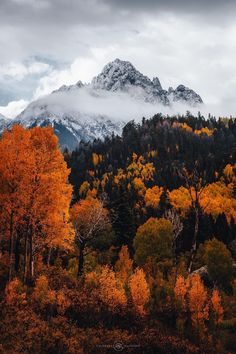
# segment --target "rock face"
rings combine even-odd
[[[63,149],[66,145],[69,149],[73,149],[78,145],[81,140],[88,141],[98,138],[102,138],[113,133],[120,134],[126,121],[122,117],[118,120],[113,120],[113,114],[117,109],[117,104],[111,104],[118,96],[132,101],[132,105],[139,104],[143,109],[145,115],[145,107],[149,107],[146,114],[150,112],[150,105],[152,105],[153,114],[160,111],[160,105],[167,107],[172,105],[176,102],[184,103],[192,107],[200,105],[202,101],[201,97],[192,90],[180,84],[176,89],[170,88],[168,91],[163,89],[158,77],[151,79],[141,73],[129,62],[117,59],[112,62],[107,64],[99,75],[94,78],[91,83],[84,85],[80,80],[74,85],[64,85],[47,96],[41,98],[29,104],[27,108],[14,120],[10,122],[0,118],[0,131],[14,123],[21,124],[28,128],[36,126],[44,126],[51,125],[59,138],[59,142]],[[111,99],[109,112],[105,114],[103,109],[107,102],[108,95]],[[133,119],[138,117],[130,115],[129,120]],[[120,98],[120,104],[123,104],[122,98]],[[157,106],[155,110],[155,103]]]
[[[131,96],[140,97],[145,101],[153,103],[157,102],[165,105],[169,105],[174,102],[186,102],[191,106],[195,106],[201,104],[203,102],[200,96],[192,90],[180,84],[175,90],[171,89],[171,88],[167,91],[163,89],[157,76],[152,80],[142,74],[129,62],[118,59],[114,61],[107,64],[99,75],[92,80],[92,87],[95,89],[106,90],[115,92],[116,91],[128,92]]]

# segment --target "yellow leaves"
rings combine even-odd
[[[204,135],[204,134],[210,137],[211,136],[213,135],[214,131],[215,130],[210,130],[208,127],[204,127],[198,130],[195,130],[194,133],[198,135]]]
[[[220,181],[217,182],[213,183],[206,186],[199,195],[199,201],[200,205],[204,211],[209,214],[216,218],[220,213],[224,212],[229,223],[232,216],[236,221],[236,200],[233,195],[233,186],[232,182],[227,185]],[[179,189],[173,190],[167,193],[171,204],[175,209],[180,210],[182,215],[184,216],[191,206],[192,202],[189,190],[182,186]],[[191,193],[194,200],[195,194],[193,189],[191,189]]]
[[[227,185],[222,182],[217,182],[207,186],[204,190],[201,196],[200,203],[202,207],[206,213],[211,214],[215,217],[224,212],[229,223],[232,216],[236,221],[236,200],[233,196],[233,184],[229,184]]]
[[[143,156],[137,157],[136,153],[135,155],[135,159],[133,156],[133,161],[127,168],[127,175],[128,179],[137,177],[142,179],[142,181],[149,181],[153,180],[153,176],[155,172],[155,167],[154,169],[153,163],[145,163]]]
[[[174,122],[173,125],[174,128],[180,128],[186,130],[186,131],[191,133],[192,132],[193,132],[192,128],[188,125],[186,124],[188,123],[184,123]]]
[[[157,209],[160,201],[160,198],[163,192],[163,188],[161,187],[155,186],[146,190],[145,199],[145,201],[146,207],[150,207],[154,209]]]
[[[220,325],[218,324],[222,323],[223,319],[224,312],[223,308],[221,304],[221,298],[218,290],[214,288],[211,299],[211,303],[213,308],[214,314],[214,321],[216,325]]]
[[[85,181],[81,184],[79,191],[79,195],[82,197],[86,197],[88,191],[90,187],[90,186],[89,182]]]
[[[193,129],[186,123],[174,122],[173,125],[174,128],[180,128],[185,130],[190,133],[193,133],[197,135],[203,135],[212,136],[214,132],[215,131],[208,128],[209,127],[204,127],[200,129],[197,129],[193,131]]]
[[[178,189],[173,190],[170,192],[168,192],[168,196],[171,204],[176,210],[180,210],[183,216],[188,211],[191,205],[191,198],[188,189],[182,186]]]
[[[118,171],[116,175],[114,176],[113,180],[115,184],[119,184],[120,182],[121,181],[127,178],[126,177],[126,176],[123,169],[118,169]]]
[[[150,291],[143,270],[137,267],[134,273],[130,278],[129,285],[132,299],[134,307],[138,315],[143,316],[147,313],[145,307],[147,304],[150,298]]]
[[[152,150],[148,152],[148,156],[149,158],[153,158],[158,156],[158,151],[156,150]]]

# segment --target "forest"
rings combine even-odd
[[[0,354],[27,353],[117,353],[208,353],[236,353],[236,119],[194,116],[187,112],[185,116],[164,117],[160,113],[139,123],[132,121],[125,126],[121,136],[106,137],[104,141],[82,142],[75,151],[61,150],[51,127],[26,129],[17,125],[3,132],[0,142]]]

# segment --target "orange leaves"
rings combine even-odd
[[[205,321],[209,319],[209,312],[208,295],[203,283],[201,280],[200,276],[197,274],[195,274],[190,277],[190,287],[188,295],[189,297],[189,307],[191,315],[192,325],[198,329],[205,329]]]
[[[146,190],[145,199],[145,203],[147,207],[150,207],[154,209],[157,209],[160,201],[160,198],[163,192],[163,188],[161,187],[155,186]]]
[[[95,153],[92,153],[92,161],[94,166],[96,167],[102,160],[102,155],[99,155]]]
[[[213,295],[211,301],[210,301],[207,290],[198,274],[192,274],[186,279],[180,275],[177,278],[174,290],[175,298],[177,302],[178,307],[179,319],[186,320],[187,318],[187,312],[189,311],[191,319],[192,325],[197,331],[200,336],[204,336],[206,329],[206,324],[209,319],[211,309],[213,310],[213,314],[217,319],[220,318],[222,319],[223,314],[223,310],[220,304],[220,299],[218,291],[213,291]]]
[[[236,164],[233,165],[227,164],[224,169],[223,172],[225,176],[228,180],[230,182],[236,181]]]
[[[5,297],[7,304],[11,304],[15,305],[20,304],[25,304],[26,302],[26,294],[23,286],[19,279],[15,278],[15,279],[9,282],[6,287],[5,292]]]
[[[145,278],[145,275],[142,269],[138,268],[137,268],[134,273],[130,278],[129,285],[132,299],[134,307],[138,315],[143,316],[146,314],[145,306],[146,306],[150,298],[150,291],[147,282]]]
[[[99,277],[99,292],[101,301],[105,303],[111,311],[115,311],[117,308],[125,306],[127,301],[126,298],[124,290],[121,284],[117,279],[113,270],[112,270],[108,267],[103,267],[102,271]]]
[[[185,130],[190,133],[193,132],[192,128],[188,125],[186,124],[188,123],[184,123],[174,122],[173,125],[174,128],[180,128]]]
[[[0,205],[2,212],[0,216],[1,220],[7,220],[9,227],[10,241],[13,245],[16,234],[20,227],[24,232],[24,235],[27,239],[25,245],[29,242],[30,246],[28,249],[31,258],[31,264],[33,264],[33,255],[42,251],[46,246],[51,247],[59,246],[68,248],[69,244],[73,238],[68,222],[69,212],[69,205],[72,193],[72,188],[68,182],[68,178],[70,170],[67,167],[58,145],[58,140],[51,127],[43,128],[36,127],[30,130],[26,130],[20,126],[13,126],[12,131],[4,132],[3,136],[0,142]],[[19,239],[23,246],[23,241]]]
[[[221,298],[218,290],[214,288],[211,299],[211,303],[213,308],[214,314],[214,321],[216,325],[220,325],[218,324],[222,323],[223,319],[224,312],[223,308],[221,304]]]
[[[181,275],[179,275],[176,280],[176,283],[174,289],[175,298],[176,298],[178,305],[182,311],[186,310],[186,304],[187,306],[186,300],[187,288],[187,284],[185,278]]]
[[[203,135],[212,136],[214,132],[214,130],[212,130],[207,127],[202,127],[201,129],[197,129],[193,131],[193,129],[186,123],[184,123],[174,122],[173,125],[174,128],[180,128],[185,130],[190,133],[193,133],[197,135]]]
[[[141,197],[142,196],[145,194],[146,189],[145,185],[142,180],[141,178],[135,177],[133,181],[133,184],[136,191],[138,191],[138,193]]]
[[[124,246],[123,245],[119,253],[119,257],[115,265],[116,274],[123,284],[126,284],[132,272],[132,270],[133,260],[130,259],[127,245]]]

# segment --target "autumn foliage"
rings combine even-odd
[[[17,125],[2,134],[0,143],[0,353],[110,353],[120,347],[132,353],[235,353],[236,303],[235,267],[236,251],[236,169],[235,160],[236,122],[232,119],[206,120],[202,117],[194,118],[188,112],[187,117],[170,117],[166,119],[159,115],[150,120],[143,119],[141,124],[128,123],[121,136],[108,137],[103,141],[81,142],[76,151],[61,152],[57,139],[50,127],[26,129]]]
[[[5,132],[0,142],[0,181],[1,191],[0,195],[1,217],[4,221],[4,226],[5,230],[4,235],[8,238],[10,246],[9,258],[9,278],[12,278],[13,268],[13,263],[15,263],[15,269],[18,273],[22,264],[22,275],[25,280],[29,278],[33,281],[34,275],[35,262],[40,253],[44,250],[49,250],[56,247],[69,248],[73,238],[73,233],[68,223],[69,215],[69,205],[72,193],[72,189],[68,182],[69,170],[64,162],[63,157],[59,149],[57,140],[51,128],[35,128],[31,130],[26,130],[19,126],[13,126],[12,132]]]

